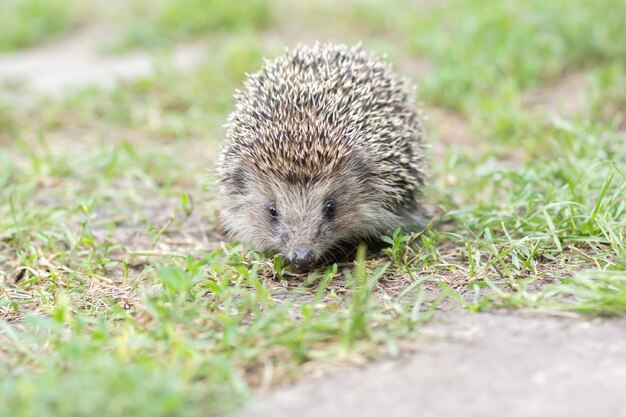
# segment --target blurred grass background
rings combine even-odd
[[[0,50],[5,51],[17,50],[44,41],[50,37],[69,32],[79,23],[80,15],[78,8],[79,2],[72,0],[7,0],[0,3]]]
[[[485,1],[307,1],[215,0],[82,2],[75,0],[5,0],[0,3],[0,50],[8,54],[43,49],[101,28],[93,44],[103,56],[125,56],[147,51],[157,61],[156,72],[110,87],[84,86],[47,98],[9,81],[0,92],[0,416],[192,416],[223,412],[241,404],[252,392],[286,384],[306,374],[401,352],[403,339],[414,335],[449,294],[472,312],[501,307],[581,312],[599,316],[626,316],[626,202],[626,124],[626,61],[626,0]],[[288,46],[319,39],[355,43],[388,55],[398,71],[415,81],[428,120],[432,179],[425,196],[435,212],[435,223],[421,234],[388,236],[390,247],[377,256],[303,277],[291,275],[278,259],[220,243],[210,191],[202,188],[222,141],[222,126],[232,106],[232,94],[246,76]],[[200,63],[187,71],[176,68],[171,59],[178,47],[198,43],[204,50]]]

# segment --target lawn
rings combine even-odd
[[[105,25],[116,35],[102,43],[103,53],[116,54],[147,48],[161,62],[155,74],[109,88],[77,88],[60,97],[41,97],[9,82],[0,89],[0,416],[202,416],[229,413],[244,404],[253,393],[285,385],[304,377],[403,353],[439,308],[463,308],[470,314],[491,309],[522,308],[544,314],[568,312],[601,317],[626,316],[626,31],[626,0],[492,1],[454,0],[426,5],[409,1],[321,2],[186,0],[182,2],[135,0],[109,8],[70,1],[12,0],[0,7],[0,50],[40,47],[80,30],[81,25]],[[217,223],[212,174],[234,90],[264,61],[300,40],[355,41],[389,57],[399,72],[417,82],[419,99],[428,120],[431,179],[424,196],[432,218],[427,229],[408,236],[398,231],[384,238],[390,245],[378,253],[359,252],[355,260],[305,274],[294,274],[278,257],[254,252],[223,239]],[[176,69],[170,62],[171,49],[187,41],[207,44],[206,59],[189,72]]]

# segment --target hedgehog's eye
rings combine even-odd
[[[277,210],[274,204],[271,204],[268,208],[269,213],[272,220],[277,220],[279,215]]]
[[[332,218],[333,215],[335,211],[335,202],[331,200],[324,202],[323,210],[324,216],[328,219]]]

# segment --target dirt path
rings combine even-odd
[[[78,33],[54,43],[31,49],[9,54],[0,54],[0,83],[11,81],[20,81],[36,92],[51,95],[57,95],[67,88],[91,85],[111,86],[120,81],[148,75],[154,70],[154,60],[149,53],[140,51],[121,55],[107,55],[100,52],[103,42],[111,36],[106,28],[88,28]],[[190,68],[198,63],[204,50],[201,44],[187,44],[174,49],[172,53],[172,62],[175,67],[182,69]]]
[[[626,322],[622,320],[590,321],[577,319],[535,316],[456,313],[452,316],[445,316],[425,329],[417,353],[405,359],[383,362],[364,369],[341,373],[328,378],[307,381],[271,394],[260,394],[252,407],[241,415],[247,417],[341,417],[358,416],[363,417],[500,416],[626,417],[626,403],[623,390],[626,383]]]

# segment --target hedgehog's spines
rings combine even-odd
[[[243,185],[242,172],[262,185],[269,200],[282,187],[297,187],[294,192],[336,180],[340,182],[346,176],[354,176],[353,186],[364,188],[356,194],[362,206],[362,222],[353,226],[355,237],[380,232],[382,228],[408,224],[417,207],[425,177],[422,115],[414,98],[416,89],[407,78],[396,76],[388,62],[365,51],[360,43],[352,47],[317,42],[311,46],[299,45],[273,60],[265,60],[262,70],[248,76],[242,89],[235,92],[235,109],[227,119],[227,142],[220,159],[221,193],[230,206],[222,211],[225,216],[243,208],[243,202],[227,201],[233,184]],[[245,224],[230,223],[233,232],[240,237],[250,237]]]

